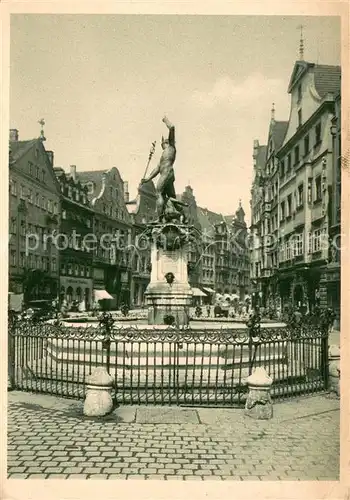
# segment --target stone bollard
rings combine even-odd
[[[270,392],[271,386],[273,382],[272,378],[267,373],[263,367],[258,367],[247,379],[249,389],[249,393],[246,401],[245,410],[245,414],[250,417],[259,420],[264,420],[271,419],[273,415],[273,409]]]
[[[83,410],[84,415],[89,416],[103,416],[109,413],[113,407],[113,403],[111,395],[113,380],[104,367],[97,367],[91,374],[86,377],[86,397]]]
[[[329,348],[329,390],[331,393],[335,393],[339,398],[340,394],[340,347],[337,345],[331,345]]]

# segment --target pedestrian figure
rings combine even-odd
[[[207,317],[209,318],[210,317],[211,309],[210,305],[207,305]]]

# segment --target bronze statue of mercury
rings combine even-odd
[[[160,160],[156,168],[151,172],[149,176],[141,180],[141,184],[148,182],[154,178],[159,174],[159,178],[156,187],[157,199],[156,204],[159,221],[165,210],[166,205],[169,199],[176,201],[176,195],[174,185],[175,178],[173,166],[176,158],[175,137],[175,126],[170,122],[165,115],[162,120],[169,129],[168,138],[162,137],[161,146],[163,150]]]

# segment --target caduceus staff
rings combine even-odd
[[[152,144],[149,155],[148,160],[144,174],[143,178],[145,178],[149,167],[149,165],[154,154],[155,152],[156,142],[155,140]]]

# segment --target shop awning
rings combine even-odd
[[[94,290],[94,294],[95,300],[99,301],[100,300],[109,299],[113,299],[113,297],[105,290]]]
[[[193,296],[197,296],[197,297],[201,296],[205,296],[207,295],[198,288],[192,288]]]
[[[204,291],[210,293],[210,294],[214,294],[216,292],[212,289],[207,287],[203,287]]]

